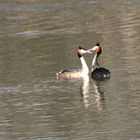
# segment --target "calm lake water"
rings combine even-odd
[[[88,0],[7,0],[1,0],[0,3],[0,140],[91,140],[140,140],[140,0]],[[60,80],[56,79],[55,73],[64,68],[70,68],[81,67],[79,60],[76,53],[77,47],[80,45],[88,49],[97,42],[100,42],[103,48],[103,53],[100,58],[100,64],[111,70],[111,78],[104,81],[95,81],[92,79],[83,79]],[[88,54],[84,56],[90,68],[93,54]]]

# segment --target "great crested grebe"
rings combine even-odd
[[[70,69],[62,70],[57,73],[56,74],[58,78],[62,79],[75,78],[79,78],[88,76],[89,72],[89,69],[83,56],[83,54],[87,53],[91,53],[91,52],[86,50],[83,48],[79,46],[78,51],[77,49],[77,54],[80,60],[82,67],[81,69]]]
[[[91,77],[94,79],[104,79],[109,78],[111,73],[110,72],[110,71],[102,67],[100,67],[100,65],[98,63],[98,58],[101,53],[102,53],[102,49],[100,45],[100,43],[97,43],[94,47],[88,50],[89,51],[91,52],[96,51],[96,53],[93,59],[92,64]]]

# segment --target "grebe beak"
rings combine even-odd
[[[89,50],[85,50],[85,53],[90,53],[91,54],[92,53],[90,49]]]
[[[91,51],[87,50],[86,49],[81,47],[82,46],[79,46],[78,51],[79,51],[83,54],[88,53],[93,53]]]
[[[88,50],[88,52],[93,53],[94,51],[98,51],[99,47],[100,46],[96,46],[92,47],[92,48]]]

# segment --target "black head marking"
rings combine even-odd
[[[80,47],[79,45],[79,49],[82,49],[81,45]]]
[[[81,49],[85,50],[86,49],[80,46],[79,47],[80,51]]]
[[[80,45],[77,52],[77,54],[79,58],[82,57],[82,53],[81,55],[80,50],[84,50],[83,49]]]
[[[83,56],[81,54],[78,50],[77,54],[79,58]]]
[[[96,46],[100,46],[100,43],[98,42],[97,41]]]

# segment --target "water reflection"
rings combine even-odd
[[[88,108],[89,104],[89,76],[86,76],[88,77],[84,77],[83,80],[82,78],[83,82],[80,93],[81,97],[81,99],[83,102],[86,109]]]
[[[97,104],[97,108],[100,110],[103,110],[105,107],[105,101],[104,90],[103,92],[100,88],[100,81],[98,81],[92,80],[93,92],[91,87],[90,89],[91,84],[90,86],[90,79],[91,78],[87,77],[82,79],[83,81],[83,83],[81,87],[80,93],[81,97],[81,101],[83,101],[85,109],[86,109],[92,104]]]
[[[99,110],[103,110],[105,107],[105,101],[104,92],[100,89],[100,85],[99,81],[94,81],[93,79],[93,84],[95,95],[94,94],[95,98],[95,101]]]

